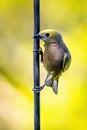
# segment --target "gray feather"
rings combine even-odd
[[[54,79],[53,81],[52,88],[55,94],[59,93],[58,92],[58,79]]]
[[[46,86],[52,87],[53,81],[53,76],[50,74],[48,74],[45,81]]]

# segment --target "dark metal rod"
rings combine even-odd
[[[40,130],[40,93],[36,93],[34,90],[34,130]],[[33,65],[34,69],[34,89],[36,86],[40,86],[40,70],[39,59],[39,55],[38,51],[34,51],[34,56],[33,54],[34,58],[34,67]],[[40,0],[34,0],[34,34],[38,33],[40,30]],[[34,50],[39,50],[39,40],[38,39],[34,39]]]

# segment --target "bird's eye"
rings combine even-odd
[[[49,33],[47,33],[44,35],[48,37],[49,35]]]

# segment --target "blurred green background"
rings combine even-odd
[[[63,74],[60,79],[59,86],[59,91],[58,96],[54,94],[51,88],[45,88],[41,93],[41,130],[87,130],[87,0],[60,0],[62,1],[56,0],[41,0],[40,4],[41,6],[41,29],[51,28],[59,31],[62,35],[64,40],[71,52],[72,58],[72,62],[69,70]],[[33,130],[33,121],[34,113],[33,115],[34,104],[32,88],[33,88],[33,52],[32,54],[33,46],[33,22],[34,24],[33,17],[33,0],[0,0],[0,130]],[[41,73],[40,80],[42,85],[46,76],[46,71],[41,63]],[[41,41],[41,47],[43,44]]]

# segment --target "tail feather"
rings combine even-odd
[[[52,88],[55,94],[59,93],[58,92],[58,79],[54,79],[52,84]]]
[[[57,77],[58,78],[53,78],[49,80],[48,80],[50,76],[49,74],[48,74],[45,81],[45,85],[51,87],[52,87],[53,90],[56,95],[58,92],[58,82],[59,78]]]

